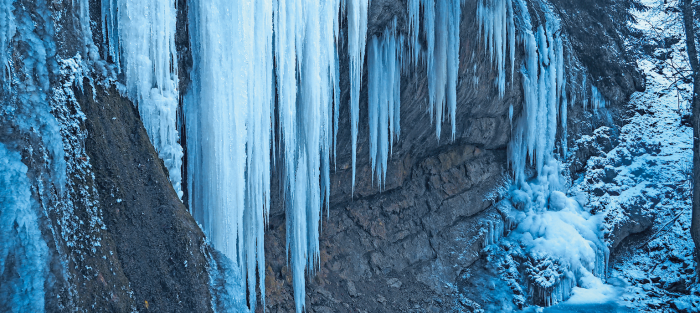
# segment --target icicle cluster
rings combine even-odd
[[[192,89],[187,94],[184,105],[188,150],[188,185],[189,207],[193,215],[203,228],[212,244],[237,264],[250,292],[250,307],[254,308],[256,301],[256,270],[259,276],[261,294],[264,295],[264,227],[269,210],[271,128],[272,124],[272,13],[272,1],[239,2],[223,1],[194,1],[189,4],[191,45],[193,49]]]
[[[456,92],[459,64],[459,53],[461,10],[461,0],[446,0],[442,1],[430,0],[410,0],[408,4],[411,44],[413,52],[414,65],[418,63],[421,48],[418,39],[420,24],[420,8],[423,8],[423,27],[427,41],[427,56],[426,54],[429,92],[429,112],[436,125],[436,137],[440,139],[443,118],[448,115],[452,128],[452,140],[456,134]]]
[[[194,61],[192,77],[193,87],[185,98],[186,122],[188,141],[190,209],[216,247],[237,263],[246,278],[249,294],[255,295],[256,270],[261,291],[264,296],[264,227],[269,211],[270,173],[273,126],[278,127],[287,214],[287,248],[292,262],[296,309],[303,312],[305,296],[305,269],[314,272],[319,262],[318,231],[322,205],[329,195],[331,151],[337,129],[338,75],[337,49],[339,1],[320,2],[314,1],[257,1],[253,3],[233,3],[229,1],[195,1],[190,7],[191,31]],[[275,84],[277,92],[277,119],[274,115]],[[256,299],[251,295],[249,306],[254,307]],[[273,28],[275,65],[273,70]]]
[[[354,189],[359,113],[359,99],[365,53],[369,0],[333,0],[321,2],[308,0],[267,0],[241,3],[219,0],[199,0],[189,3],[190,36],[193,57],[192,84],[184,97],[184,125],[187,135],[189,208],[213,244],[237,264],[250,295],[255,294],[256,280],[264,296],[264,262],[263,235],[270,204],[270,173],[272,164],[278,165],[281,172],[287,219],[287,247],[291,261],[297,312],[304,310],[304,273],[316,271],[319,259],[318,232],[321,208],[330,195],[330,166],[337,138],[339,92],[338,39],[340,26],[339,13],[347,13],[350,74],[350,106],[353,184]],[[175,127],[178,92],[174,43],[175,9],[173,0],[104,0],[102,4],[103,40],[107,47],[105,58],[111,58],[126,79],[126,94],[137,104],[150,138],[169,169],[172,182],[179,194],[181,152]],[[412,0],[410,9],[415,62],[420,50],[417,40],[419,8],[425,10],[423,21],[428,43],[426,58],[429,78],[430,110],[439,137],[444,116],[449,115],[454,139],[461,1]],[[370,158],[379,184],[383,184],[389,154],[395,137],[400,134],[400,73],[404,42],[393,25],[383,35],[373,38],[368,49],[368,82],[370,133]],[[250,296],[249,307],[254,308],[256,297]],[[280,163],[270,158],[278,154]]]
[[[330,150],[333,139],[335,119],[332,112],[337,108],[338,85],[337,50],[336,44],[339,31],[338,13],[341,3],[337,0],[320,3],[313,1],[279,1],[275,13],[275,28],[277,71],[279,122],[284,150],[285,196],[287,211],[287,246],[291,256],[296,310],[301,313],[305,306],[305,290],[304,267],[313,273],[319,265],[319,223],[322,204],[328,201],[330,182]]]
[[[347,13],[348,29],[348,51],[350,67],[350,83],[351,87],[350,98],[351,128],[352,162],[352,189],[354,194],[355,179],[356,175],[356,162],[357,140],[359,117],[359,108],[360,88],[362,84],[362,79],[366,40],[367,26],[367,17],[369,4],[369,0],[345,0]]]
[[[176,21],[175,1],[165,0],[103,0],[102,7],[103,42],[107,45],[105,59],[110,57],[117,66],[118,71],[124,75],[126,82],[126,94],[138,107],[140,115],[150,139],[168,169],[171,182],[178,195],[182,198],[181,181],[182,149],[178,142],[177,119],[176,115],[178,103],[177,74],[177,60],[174,40]],[[80,10],[87,10],[84,6]]]
[[[483,34],[484,45],[489,50],[490,60],[495,65],[498,72],[497,83],[500,97],[505,96],[506,78],[506,59],[509,55],[511,65],[510,74],[512,83],[515,66],[515,28],[513,8],[511,0],[479,0],[477,11],[477,15],[479,22],[479,35]],[[508,54],[505,52],[508,48]]]
[[[368,103],[370,150],[370,158],[374,172],[372,177],[376,177],[377,183],[381,187],[384,181],[387,169],[388,156],[393,146],[394,137],[398,138],[400,134],[400,112],[401,72],[403,37],[396,33],[396,21],[395,19],[380,37],[374,36],[369,43],[368,52]]]

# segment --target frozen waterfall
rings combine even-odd
[[[451,122],[451,138],[455,140],[460,42],[461,0],[408,0],[409,34],[401,34],[393,23],[380,34],[372,34],[367,41],[369,0],[265,0],[248,2],[194,0],[189,3],[189,29],[193,60],[190,90],[183,90],[184,127],[187,138],[187,190],[189,210],[202,227],[213,245],[231,259],[249,293],[249,306],[253,311],[257,301],[256,285],[265,304],[264,232],[270,209],[270,178],[273,167],[280,173],[286,215],[287,249],[292,270],[296,312],[305,310],[305,274],[313,274],[319,267],[319,224],[323,207],[329,205],[330,170],[336,151],[340,98],[338,49],[342,16],[347,16],[352,174],[352,186],[354,194],[360,96],[366,55],[367,67],[369,154],[374,179],[382,189],[394,140],[400,133],[401,70],[408,64],[426,67],[429,87],[428,110],[439,140],[445,120]],[[524,209],[518,217],[520,226],[515,237],[540,256],[545,254],[567,270],[565,287],[584,272],[599,273],[602,246],[595,230],[597,220],[561,193],[559,162],[553,157],[559,119],[566,120],[564,50],[557,17],[544,5],[546,21],[533,30],[526,4],[521,0],[480,0],[476,7],[480,37],[498,74],[495,83],[501,97],[505,94],[508,61],[512,84],[516,72],[515,47],[519,41],[525,50],[525,62],[520,68],[525,101],[521,115],[514,116],[511,108],[512,139],[509,146],[509,158],[516,180],[509,202]],[[177,138],[176,115],[179,94],[174,40],[176,7],[172,0],[107,0],[101,4],[107,54],[125,77],[125,92],[136,104],[152,141],[169,170],[172,182],[179,195],[182,151]],[[580,259],[566,258],[572,254],[549,248],[559,243],[557,238],[537,233],[538,224],[560,220],[564,228],[552,236],[569,235],[580,241]],[[605,100],[592,88],[594,107],[604,107]],[[527,166],[533,166],[539,176],[532,178],[525,175]],[[419,41],[419,31],[424,30],[425,46]]]

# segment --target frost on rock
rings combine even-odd
[[[0,308],[9,311],[44,311],[44,285],[47,281],[72,280],[71,273],[66,267],[83,262],[88,253],[94,254],[96,246],[100,246],[100,231],[104,226],[95,206],[96,192],[86,181],[93,178],[83,145],[86,135],[81,123],[85,117],[78,106],[71,89],[75,81],[82,78],[81,60],[79,54],[75,59],[57,60],[51,11],[46,1],[38,0],[31,9],[3,0],[0,5],[0,31],[2,44],[0,48],[3,64],[2,102],[0,106],[0,124],[9,126],[0,130],[0,169],[4,175],[0,186],[6,187],[0,198],[0,205],[3,209],[0,228],[4,251],[1,256],[2,282],[11,282],[0,287]],[[60,305],[68,305],[78,297],[74,288],[66,291],[68,298],[59,299]],[[87,215],[75,214],[73,207],[78,203],[87,207]],[[50,239],[57,250],[47,249],[46,239]],[[21,162],[20,153],[25,161],[33,165],[29,169]],[[10,55],[22,61],[13,63]],[[51,79],[56,79],[59,84],[52,84]],[[57,272],[47,270],[50,265]]]
[[[380,37],[373,37],[369,43],[368,52],[368,104],[370,148],[370,158],[372,165],[374,177],[381,189],[386,175],[388,157],[392,149],[394,138],[398,138],[400,134],[400,90],[403,36],[397,34],[395,29],[396,21],[394,21]]]
[[[181,184],[182,148],[179,143],[177,124],[178,91],[177,84],[177,60],[174,40],[176,21],[175,1],[163,0],[104,0],[102,6],[103,42],[107,45],[105,59],[111,58],[125,78],[125,92],[138,108],[145,128],[154,146],[169,172],[171,182],[179,197],[183,195]]]
[[[208,270],[210,282],[211,304],[214,312],[229,312],[246,313],[251,312],[246,305],[246,291],[238,267],[235,262],[215,250],[211,249],[208,260]]]
[[[2,283],[0,290],[0,310],[14,312],[27,311],[44,312],[44,285],[48,275],[48,262],[49,256],[48,247],[41,234],[37,212],[38,206],[31,196],[30,189],[31,185],[27,176],[27,166],[22,163],[20,153],[10,150],[0,142],[0,186],[4,186],[0,192],[0,206],[2,210],[0,217],[0,276]]]

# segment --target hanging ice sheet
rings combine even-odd
[[[103,42],[108,45],[104,59],[111,58],[125,78],[126,94],[138,108],[140,115],[150,139],[168,169],[171,182],[178,195],[182,197],[181,183],[182,149],[179,143],[176,117],[178,104],[177,73],[177,60],[174,40],[176,21],[175,1],[165,0],[103,0],[102,9]]]
[[[194,1],[190,7],[190,17],[194,64],[192,76],[193,87],[185,99],[188,158],[190,208],[215,246],[236,262],[246,280],[250,295],[255,295],[255,271],[264,296],[264,226],[269,211],[271,130],[273,125],[279,128],[279,141],[282,158],[280,166],[284,183],[284,196],[287,213],[287,245],[293,270],[296,310],[303,311],[305,295],[305,269],[313,272],[318,265],[318,234],[321,208],[329,193],[329,174],[331,150],[335,133],[338,89],[337,48],[339,1],[318,2],[314,1],[257,1],[253,3],[232,3],[228,1]],[[273,114],[273,82],[277,88],[277,120]],[[274,69],[272,43],[273,26],[275,34]],[[256,299],[251,296],[249,306],[254,307]]]
[[[264,261],[263,230],[269,209],[270,159],[272,113],[272,2],[192,1],[189,6],[191,45],[193,49],[192,89],[187,94],[184,105],[188,143],[188,185],[189,207],[196,220],[201,224],[211,243],[237,265],[250,293],[249,304],[253,310],[257,300],[255,291],[257,270],[262,295],[264,295]]]

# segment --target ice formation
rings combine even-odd
[[[272,124],[279,128],[279,142],[282,160],[279,164],[284,182],[284,195],[287,211],[287,246],[293,270],[296,310],[303,311],[305,295],[305,269],[314,272],[319,262],[318,230],[322,205],[329,195],[331,150],[336,132],[338,88],[337,48],[339,1],[319,3],[315,1],[259,1],[252,3],[197,1],[190,5],[191,37],[194,60],[192,76],[193,86],[185,98],[185,110],[188,141],[188,160],[190,209],[215,246],[236,262],[247,281],[251,309],[255,304],[256,270],[262,295],[264,295],[264,228],[269,211],[270,175],[272,139]],[[274,114],[274,83],[277,88],[277,119]],[[273,27],[275,48],[273,70]]]
[[[172,185],[181,198],[183,194],[181,188],[181,171],[183,152],[179,142],[177,126],[178,88],[176,48],[174,42],[176,19],[175,1],[163,0],[104,0],[102,6],[103,42],[108,45],[104,59],[111,58],[125,78],[126,94],[137,106],[145,128],[154,146],[168,169]]]
[[[370,158],[374,172],[373,175],[381,189],[386,173],[388,156],[392,148],[394,137],[398,138],[400,134],[400,90],[403,36],[397,34],[395,27],[396,23],[395,19],[380,37],[374,36],[369,43],[368,52],[368,103],[370,150]]]
[[[191,39],[193,50],[192,88],[184,99],[185,121],[188,140],[188,184],[189,208],[208,236],[210,242],[238,265],[241,277],[247,278],[251,309],[255,304],[256,269],[259,276],[261,292],[264,296],[264,275],[263,230],[269,207],[272,90],[272,1],[261,1],[240,3],[228,1],[193,1],[189,6]]]
[[[595,86],[591,85],[591,90],[592,100],[591,98],[592,105],[594,109],[604,108],[606,103],[605,99]]]
[[[590,276],[603,277],[607,256],[607,247],[601,242],[599,228],[601,216],[592,215],[575,201],[564,194],[565,186],[559,162],[554,156],[559,120],[566,120],[567,101],[565,90],[564,55],[559,20],[545,3],[540,6],[545,18],[534,31],[526,3],[522,0],[481,2],[477,12],[487,47],[499,72],[498,77],[499,90],[503,95],[506,40],[511,50],[515,48],[512,4],[518,5],[519,41],[524,45],[525,59],[521,68],[524,97],[523,111],[520,116],[512,122],[512,133],[509,148],[509,162],[513,171],[515,180],[505,202],[516,209],[514,216],[517,226],[507,239],[518,243],[528,261],[526,271],[530,293],[534,303],[549,306],[567,298],[574,287]],[[534,178],[530,173],[529,168],[534,170]]]
[[[363,66],[364,62],[367,27],[367,17],[369,4],[369,0],[345,0],[347,13],[348,29],[348,51],[350,66],[350,81],[351,89],[350,96],[351,128],[352,160],[352,189],[354,194],[354,190],[356,171],[356,162],[357,140],[359,117],[359,108],[360,88],[362,84]]]
[[[271,0],[250,2],[198,1],[189,3],[190,37],[193,57],[192,83],[184,98],[184,125],[188,140],[188,200],[191,213],[202,226],[210,241],[236,264],[250,296],[248,305],[254,310],[257,284],[264,298],[264,230],[269,212],[271,165],[280,169],[287,220],[287,247],[292,269],[296,311],[305,310],[305,272],[313,273],[319,265],[319,215],[329,196],[331,156],[335,154],[339,96],[338,42],[340,25],[339,13],[347,14],[350,75],[350,107],[353,190],[355,177],[360,91],[365,53],[367,49],[370,159],[379,186],[383,183],[393,140],[400,134],[400,73],[405,49],[415,66],[427,66],[429,90],[429,111],[439,139],[444,118],[450,120],[453,140],[456,133],[456,92],[459,64],[461,0],[410,0],[408,4],[409,28],[408,50],[392,24],[382,35],[373,37],[366,48],[368,0],[295,1]],[[560,190],[558,167],[553,155],[559,118],[566,118],[563,46],[557,19],[545,8],[547,20],[534,31],[523,0],[483,0],[478,3],[477,17],[483,42],[498,73],[497,84],[501,98],[505,93],[507,60],[510,59],[511,82],[515,71],[516,18],[513,5],[520,6],[518,21],[523,25],[520,40],[525,48],[526,60],[521,70],[525,95],[524,111],[519,118],[509,112],[513,134],[509,158],[515,174],[517,189],[512,190],[513,203],[522,196],[525,215],[521,217],[521,234],[533,234],[527,214],[535,214],[534,220],[551,213],[553,195]],[[169,169],[174,187],[179,191],[181,149],[178,144],[175,115],[177,106],[177,71],[174,44],[175,9],[172,1],[109,0],[102,3],[104,43],[108,43],[108,55],[126,78],[126,93],[138,106],[151,139]],[[594,225],[581,209],[568,202],[560,211],[574,212],[584,220],[564,225]],[[539,175],[533,179],[524,174],[530,161]],[[561,263],[564,258],[550,251],[562,267],[571,268],[579,263]],[[417,36],[421,28],[425,33],[427,47],[421,47]],[[583,270],[594,271],[587,259],[580,262]],[[597,246],[595,237],[582,237]]]
[[[477,11],[477,15],[479,22],[479,36],[483,35],[483,42],[485,46],[489,51],[490,59],[495,66],[498,73],[497,82],[500,97],[505,96],[506,78],[506,58],[509,57],[511,67],[510,70],[511,81],[512,83],[515,67],[515,47],[516,49],[514,13],[511,0],[479,0]]]
[[[411,0],[408,5],[412,54],[415,63],[417,66],[421,48],[418,41],[418,33],[420,29],[420,8],[423,8],[423,26],[427,42],[427,55],[426,53],[429,94],[429,111],[436,127],[436,137],[440,139],[443,118],[448,115],[451,123],[451,138],[454,139],[456,134],[456,92],[459,64],[459,53],[461,10],[462,0],[447,0],[443,1],[427,0]]]
[[[28,311],[39,312],[44,312],[44,284],[47,279],[48,269],[48,247],[41,234],[35,203],[31,198],[30,185],[27,175],[27,166],[22,163],[20,153],[10,150],[0,142],[0,186],[4,186],[0,193],[0,206],[2,210],[0,217],[0,273],[0,279],[3,283],[0,289],[0,308],[12,312]]]
[[[0,3],[0,66],[2,66],[2,79],[4,88],[11,82],[11,77],[9,59],[9,44],[16,31],[15,19],[13,13],[12,14],[14,0],[2,0]]]

